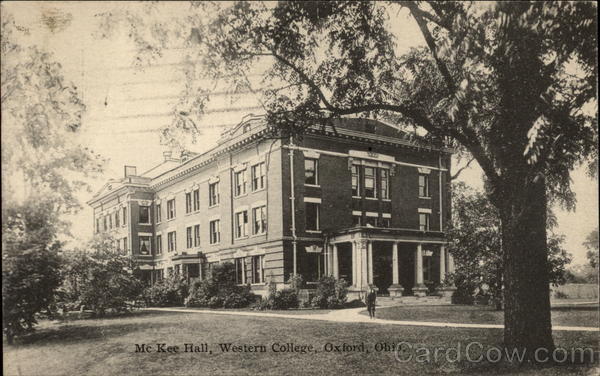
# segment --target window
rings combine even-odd
[[[168,239],[168,252],[171,252],[176,251],[176,233],[174,230],[173,232],[169,232],[167,235]]]
[[[429,175],[419,174],[419,197],[430,197],[429,194]]]
[[[120,225],[119,211],[117,210],[115,213],[115,227],[119,227]]]
[[[427,213],[419,213],[419,230],[422,231],[427,231],[429,230],[430,220],[430,215]]]
[[[186,213],[191,213],[192,211],[192,197],[190,192],[186,192],[185,194],[186,208]]]
[[[186,228],[186,246],[189,250],[190,247],[191,249],[193,245],[192,228],[192,227],[191,226]]]
[[[267,221],[266,216],[266,206],[257,207],[252,209],[253,217],[253,234],[262,234],[266,232]]]
[[[377,197],[376,193],[375,184],[375,168],[373,167],[364,167],[364,183],[365,197],[371,198],[375,198]]]
[[[244,237],[248,235],[248,218],[247,211],[244,211],[236,213],[235,222],[235,237],[238,238]]]
[[[358,165],[352,165],[352,196],[357,196],[357,197],[361,195],[360,188],[360,166]]]
[[[209,184],[209,206],[213,206],[219,204],[219,182],[214,182],[216,183]]]
[[[209,223],[210,240],[210,244],[215,244],[220,242],[220,220],[214,220]]]
[[[387,169],[380,169],[380,190],[381,194],[380,195],[381,199],[389,199],[389,170]]]
[[[108,217],[109,223],[109,227],[111,230],[113,226],[112,215],[109,214]]]
[[[161,204],[156,204],[156,209],[155,207],[156,214],[155,212],[156,223],[160,223],[161,221],[162,216],[161,211]]]
[[[235,258],[235,280],[236,284],[243,284],[244,282],[244,258]]]
[[[353,215],[352,220],[353,218],[353,226],[362,226],[362,216],[360,215]]]
[[[256,165],[252,166],[251,170],[252,180],[252,190],[254,191],[265,188],[264,187],[265,181],[265,163],[263,162]]]
[[[162,254],[162,235],[157,235],[156,238],[156,254]]]
[[[389,228],[391,227],[391,219],[389,218],[381,218],[380,221],[380,227]]]
[[[124,251],[128,251],[128,239],[129,238],[125,237],[123,239],[123,249]]]
[[[317,185],[319,184],[318,173],[318,161],[317,159],[305,158],[305,184],[310,185]]]
[[[200,208],[200,194],[199,189],[197,189],[193,191],[193,209],[194,211],[198,211]]]
[[[124,206],[122,210],[123,221],[122,221],[124,226],[125,225],[127,224],[127,208],[125,207]]]
[[[150,236],[140,236],[139,239],[140,248],[139,249],[139,253],[142,255],[149,255],[151,250],[151,240]]]
[[[148,206],[139,206],[139,222],[137,223],[144,224],[149,224],[150,222],[150,207]]]
[[[366,216],[364,221],[364,225],[370,227],[378,227],[378,217]]]
[[[100,219],[98,218],[96,218],[96,232],[99,233],[101,229],[100,224]]]
[[[171,219],[175,217],[176,215],[175,203],[175,199],[172,199],[167,201],[167,219]]]
[[[107,218],[105,215],[103,218],[103,227],[104,231],[107,231],[108,229],[107,222]]]
[[[196,247],[200,246],[200,226],[199,224],[194,226],[194,246]]]
[[[264,282],[263,271],[263,257],[262,255],[260,256],[252,256],[251,259],[251,264],[252,268],[251,275],[251,283],[255,284],[256,283],[262,283]]]
[[[234,178],[235,188],[235,196],[238,196],[246,194],[246,171],[245,169],[238,172],[235,172]]]
[[[305,203],[306,209],[306,231],[315,231],[319,230],[319,203],[312,203],[308,202]]]

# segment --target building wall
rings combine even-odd
[[[352,227],[352,211],[391,213],[391,227],[419,229],[418,208],[431,209],[430,231],[444,230],[440,228],[439,161],[439,152],[417,147],[403,147],[364,142],[357,139],[346,139],[307,134],[298,146],[316,151],[327,151],[337,155],[319,153],[319,183],[317,187],[304,185],[305,173],[304,168],[305,158],[312,155],[302,150],[289,150],[286,142],[267,140],[257,141],[218,155],[215,160],[199,168],[180,166],[181,170],[191,168],[185,175],[165,183],[159,183],[164,177],[157,177],[148,188],[132,189],[114,198],[98,200],[94,205],[96,216],[101,216],[110,208],[127,203],[129,216],[127,226],[116,230],[120,237],[127,236],[135,255],[139,251],[139,232],[153,234],[152,250],[155,269],[166,269],[182,263],[200,263],[200,252],[208,262],[233,261],[237,257],[263,254],[264,279],[284,283],[293,271],[293,245],[296,240],[297,264],[299,273],[309,265],[314,265],[316,254],[307,252],[307,247],[324,245],[323,232]],[[429,179],[430,199],[418,198],[418,182],[419,168],[415,166],[394,165],[394,172],[390,177],[390,200],[352,199],[351,174],[348,155],[351,150],[393,156],[396,161],[430,167]],[[306,231],[306,198],[321,198],[320,215],[320,232]],[[263,204],[267,205],[267,233],[252,235],[252,208]],[[241,239],[234,238],[234,214],[243,209],[248,211],[250,235]],[[266,169],[266,187],[255,192],[252,191],[251,165],[264,160]],[[247,194],[234,198],[233,170],[245,164],[246,168]],[[450,217],[448,181],[448,171],[442,172],[443,208],[442,216],[447,224]],[[152,200],[151,225],[139,224],[139,200]],[[185,193],[199,189],[201,209],[186,214]],[[209,179],[219,178],[220,203],[209,208]],[[200,246],[186,247],[186,229],[200,224]],[[220,243],[209,244],[209,221],[220,218]],[[168,252],[168,234],[176,230],[177,252]],[[176,217],[167,220],[167,201],[173,198],[176,204]],[[292,211],[290,153],[294,155],[294,207]],[[155,205],[160,202],[162,222],[155,224]],[[156,237],[159,233],[162,238],[162,254],[156,255]],[[246,281],[250,281],[251,266],[249,260],[245,265]],[[443,154],[442,165],[447,168],[450,164],[450,155]],[[296,238],[292,236],[292,215],[295,219]],[[318,266],[324,268],[322,256]],[[264,287],[254,286],[260,291]]]
[[[233,261],[237,251],[247,252],[265,249],[264,270],[277,276],[281,276],[282,252],[281,240],[282,234],[282,212],[281,171],[278,167],[281,162],[281,150],[277,142],[271,147],[272,141],[264,141],[250,147],[230,153],[225,153],[218,157],[216,161],[198,170],[171,184],[157,187],[156,197],[161,202],[162,220],[156,227],[156,234],[162,234],[163,252],[157,258],[157,268],[171,267],[175,264],[171,260],[175,253],[169,254],[167,244],[167,232],[176,231],[177,253],[196,254],[201,251],[210,261]],[[252,235],[252,207],[267,205],[267,230],[265,234]],[[234,238],[234,214],[241,210],[248,210],[250,236],[239,239]],[[245,164],[246,168],[247,193],[234,198],[233,185],[234,168]],[[265,161],[265,187],[252,192],[251,167],[261,161]],[[200,193],[200,210],[189,214],[185,214],[185,191],[192,192],[197,187]],[[200,247],[186,248],[186,227],[200,224]],[[217,206],[209,207],[209,179],[219,177],[219,187],[220,201]],[[220,219],[220,243],[210,245],[209,222],[214,219]],[[167,221],[167,200],[175,197],[176,209],[176,218]]]
[[[418,193],[418,182],[419,168],[411,166],[395,165],[394,174],[390,178],[390,200],[352,198],[351,185],[351,173],[348,156],[319,154],[319,187],[305,186],[304,181],[304,165],[305,153],[300,150],[294,151],[294,173],[296,204],[296,219],[297,237],[314,237],[319,235],[305,232],[305,197],[321,198],[321,216],[320,227],[324,230],[334,230],[350,227],[352,223],[352,211],[391,213],[391,227],[417,229],[419,228],[418,208],[431,209],[430,222],[430,231],[444,231],[440,227],[440,204],[439,183],[440,171],[434,168],[438,167],[439,153],[422,149],[411,151],[396,147],[349,141],[325,140],[312,136],[307,136],[299,146],[317,151],[321,150],[348,155],[350,150],[356,150],[394,156],[397,161],[433,167],[429,173],[429,183],[430,199],[420,199]],[[289,160],[282,164],[284,197],[291,196]],[[447,223],[449,219],[449,191],[442,195],[442,221]],[[284,234],[291,237],[291,216],[284,216]],[[442,191],[447,190],[448,172],[442,171]],[[284,215],[291,212],[291,204],[284,201]],[[441,166],[449,166],[449,156],[445,155]],[[284,153],[289,155],[289,151],[285,149]]]

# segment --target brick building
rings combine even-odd
[[[250,283],[254,292],[266,294],[266,282],[273,280],[280,286],[295,273],[301,274],[309,283],[326,274],[345,279],[354,293],[366,290],[369,285],[375,285],[380,293],[424,295],[428,287],[439,285],[446,273],[453,270],[452,258],[445,249],[444,229],[450,218],[448,181],[451,151],[405,134],[382,122],[363,119],[345,119],[334,122],[334,126],[314,126],[297,142],[268,138],[266,123],[256,117],[222,133],[217,146],[200,155],[188,154],[176,159],[166,152],[164,162],[139,175],[134,167],[126,167],[124,179],[110,181],[87,203],[94,208],[94,224],[96,233],[109,232],[117,239],[119,248],[127,250],[137,262],[150,283],[170,273],[181,273],[190,277],[205,277],[214,263],[229,261],[235,264],[238,283]]]

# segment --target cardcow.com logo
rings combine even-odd
[[[386,344],[382,343],[375,345],[381,347],[380,351],[393,351],[396,361],[403,363],[411,362],[424,363],[434,363],[442,361],[450,363],[464,361],[475,363],[483,362],[496,363],[502,361],[515,362],[519,363],[531,359],[538,363],[557,363],[561,364],[594,363],[599,360],[600,355],[591,348],[587,347],[566,348],[558,347],[552,350],[545,348],[537,348],[531,357],[525,349],[511,349],[495,346],[485,346],[478,342],[471,342],[466,344],[458,342],[456,346],[444,347],[428,347],[412,344],[408,342],[399,342],[395,344]]]

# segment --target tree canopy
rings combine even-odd
[[[38,46],[24,46],[19,41],[19,34],[28,34],[27,28],[17,25],[10,14],[3,14],[2,21],[1,57],[2,61],[1,75],[2,91],[1,105],[2,113],[2,182],[3,204],[19,203],[28,200],[50,205],[56,214],[68,213],[79,210],[80,206],[75,193],[86,186],[85,177],[102,170],[103,158],[76,141],[76,136],[82,126],[82,117],[85,110],[77,87],[64,78],[62,66],[56,61],[51,53]]]

